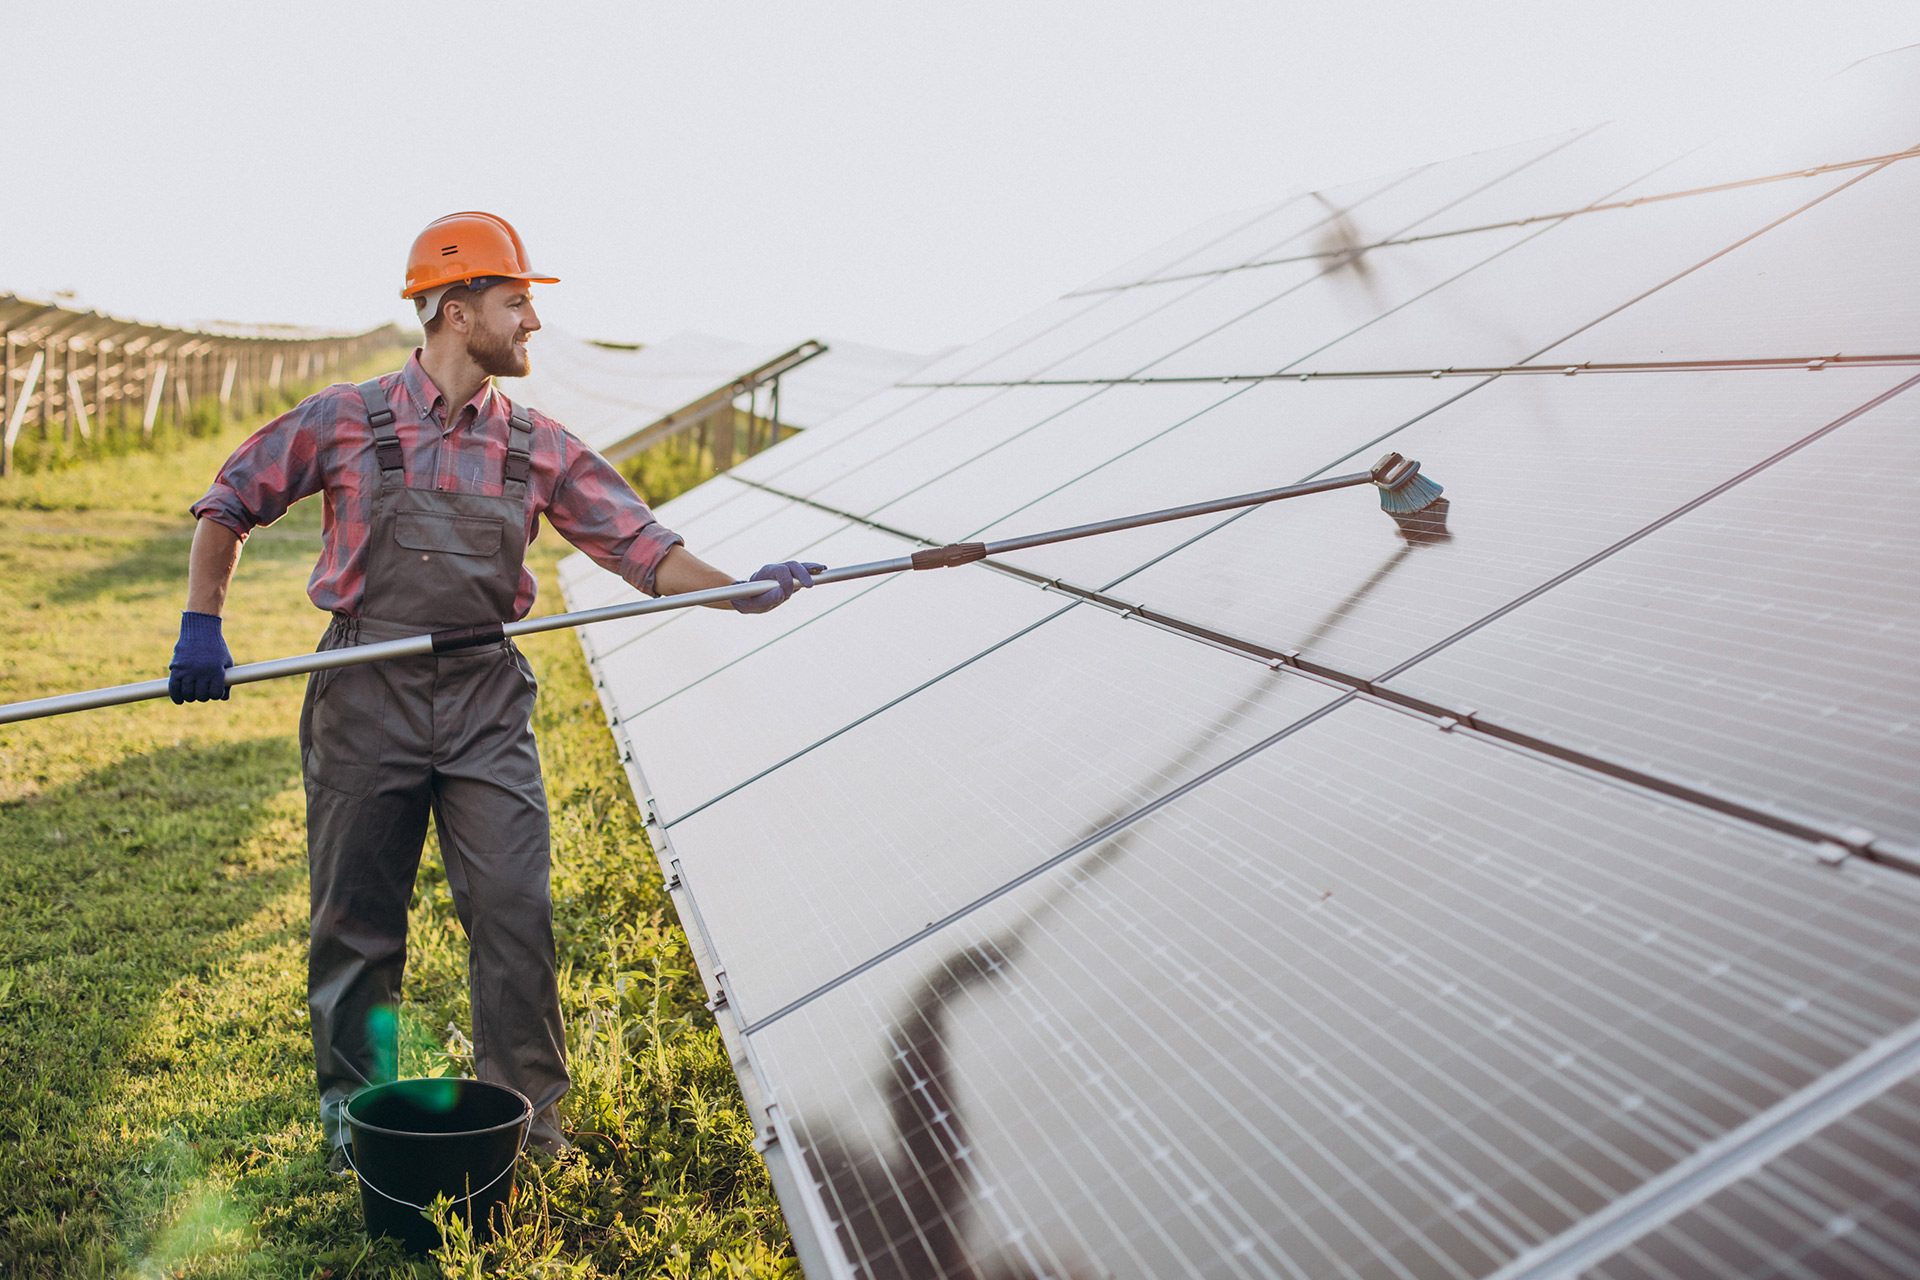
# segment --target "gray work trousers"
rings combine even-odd
[[[563,1144],[556,1104],[569,1085],[557,988],[549,879],[549,825],[537,751],[530,724],[537,685],[528,664],[509,641],[484,648],[380,662],[313,674],[300,721],[311,880],[309,1004],[324,1128],[330,1144],[348,1141],[341,1110],[352,1093],[383,1078],[396,1064],[395,1014],[400,1001],[409,904],[431,812],[457,913],[469,940],[472,1035],[477,1078],[519,1089],[534,1105],[533,1145],[555,1150]],[[322,641],[322,650],[392,638],[415,630],[337,616]]]

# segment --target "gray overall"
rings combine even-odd
[[[320,649],[467,627],[496,638],[446,652],[318,672],[310,678],[300,726],[311,878],[309,1002],[324,1131],[330,1144],[348,1140],[340,1112],[348,1096],[394,1071],[409,902],[431,812],[458,916],[470,942],[471,1021],[476,1075],[521,1091],[535,1106],[532,1142],[552,1150],[563,1142],[555,1104],[569,1087],[557,990],[549,881],[549,827],[538,755],[530,723],[537,688],[529,665],[496,626],[511,618],[524,556],[531,432],[525,411],[514,406],[501,497],[407,487],[391,409],[377,381],[359,387],[374,434],[381,483],[373,501],[362,617],[335,614]],[[446,1029],[428,1026],[424,1033],[440,1043]]]

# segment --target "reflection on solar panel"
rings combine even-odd
[[[1450,537],[1408,540],[1364,496],[1340,493],[809,593],[761,620],[697,611],[598,627],[582,636],[742,1078],[805,1268],[819,1276],[1910,1276],[1920,1233],[1920,538],[1911,489],[1920,471],[1920,236],[1920,49],[1868,60],[1755,134],[1676,157],[1610,128],[1524,145],[1219,220],[740,466],[664,510],[697,550],[738,567],[799,555],[837,565],[1352,471],[1389,447],[1425,461],[1451,501]],[[626,590],[578,557],[563,568],[571,602],[598,605]]]

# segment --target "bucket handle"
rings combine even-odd
[[[514,1168],[530,1141],[533,1113],[530,1107],[517,1149],[513,1158],[507,1162],[501,1171],[481,1187],[450,1201],[450,1205],[458,1205],[477,1197],[493,1187]],[[429,1206],[406,1201],[386,1192],[373,1183],[357,1166],[353,1160],[351,1140],[340,1148],[349,1167],[361,1184],[391,1202],[424,1213]]]

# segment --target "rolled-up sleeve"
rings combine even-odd
[[[320,490],[322,477],[318,456],[320,439],[333,437],[334,397],[322,393],[268,423],[242,443],[223,464],[208,492],[189,509],[194,516],[215,520],[245,539],[254,527],[272,524],[296,501]]]
[[[654,575],[661,561],[683,538],[656,520],[651,511],[612,465],[569,433],[565,433],[565,474],[550,500],[546,516],[560,535],[599,565],[616,574],[643,593],[658,596]]]

